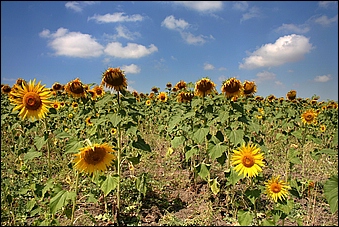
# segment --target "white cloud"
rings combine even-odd
[[[135,74],[140,73],[141,70],[140,67],[134,64],[130,64],[132,65],[124,65],[120,67],[122,71],[123,70],[126,74],[130,73],[131,74]]]
[[[200,35],[196,36],[192,34],[189,32],[180,32],[181,35],[184,40],[189,44],[198,45],[203,44],[207,41],[204,39],[208,37],[204,37],[206,36]]]
[[[228,69],[224,67],[221,67],[217,70],[222,71],[224,71]]]
[[[204,70],[213,70],[215,68],[212,64],[206,63],[204,65]]]
[[[221,1],[174,1],[173,3],[175,4],[182,5],[190,9],[200,12],[212,12],[219,11],[223,9],[223,2]]]
[[[104,51],[108,55],[120,58],[138,58],[143,57],[158,51],[158,48],[153,44],[149,45],[149,48],[145,47],[145,46],[134,43],[128,43],[127,46],[123,47],[121,43],[117,42],[110,42],[106,47]]]
[[[240,20],[241,22],[247,20],[248,20],[252,18],[260,17],[261,15],[260,9],[257,7],[251,7],[248,12],[243,14],[241,20]]]
[[[337,6],[337,1],[320,1],[319,0],[318,5],[323,8],[327,8],[332,5]]]
[[[94,1],[69,1],[71,2],[67,2],[65,5],[66,8],[74,10],[76,12],[82,12],[83,8],[87,5],[92,5],[98,2]]]
[[[283,87],[283,83],[280,81],[275,81],[274,83],[278,86]]]
[[[54,50],[56,55],[61,56],[78,57],[82,58],[93,57],[97,57],[103,54],[104,47],[88,34],[83,34],[79,32],[69,32],[68,29],[63,28],[59,28],[56,32],[51,34],[48,29],[44,29],[39,35],[45,38],[50,38],[48,45]]]
[[[328,75],[316,76],[314,80],[316,82],[325,82],[329,81],[332,77],[331,73],[330,75],[329,73]]]
[[[136,38],[141,36],[141,34],[137,32],[133,32],[129,31],[126,27],[119,25],[119,26],[115,28],[117,32],[118,33],[114,35],[113,38],[115,41],[118,38],[124,38],[130,40],[134,40]]]
[[[338,21],[338,13],[337,15],[331,18],[329,18],[325,15],[322,16],[315,19],[315,23],[325,26],[328,26],[333,23],[337,23]]]
[[[303,25],[288,24],[284,24],[276,29],[275,30],[276,32],[291,33],[306,33],[310,31],[310,29],[308,25],[303,24]]]
[[[232,8],[236,10],[242,11],[246,11],[248,7],[248,5],[247,1],[236,1],[235,3],[234,1]]]
[[[261,72],[257,73],[257,79],[254,79],[256,83],[259,83],[270,80],[274,80],[276,77],[277,76],[273,73],[266,71]]]
[[[140,14],[136,14],[129,16],[125,16],[124,14],[126,13],[122,12],[118,12],[113,14],[97,15],[96,14],[93,16],[88,18],[88,22],[90,20],[94,20],[98,23],[108,23],[125,22],[133,22],[142,21],[143,19],[143,18]]]
[[[270,67],[282,65],[289,62],[295,62],[303,59],[305,54],[310,52],[314,48],[310,42],[309,44],[309,39],[301,35],[292,34],[278,38],[275,43],[269,43],[264,45],[252,53],[251,52],[249,57],[243,59],[244,63],[239,64],[239,68],[249,69],[253,69],[261,67]]]
[[[178,19],[178,20],[172,15],[167,17],[162,21],[161,26],[163,26],[169,29],[174,30],[183,30],[190,26],[186,21],[182,19]]]

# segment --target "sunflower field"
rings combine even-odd
[[[230,78],[221,83],[221,93],[216,92],[216,84],[207,77],[194,82],[178,81],[173,87],[170,81],[162,89],[153,86],[147,94],[127,91],[128,82],[124,73],[120,68],[108,68],[102,75],[102,84],[84,84],[79,77],[63,85],[56,81],[50,89],[35,80],[26,81],[19,78],[13,86],[1,84],[1,222],[3,226],[22,225],[116,225],[128,226],[173,225],[179,226],[202,225],[252,225],[256,226],[299,225],[338,225],[338,103],[332,100],[322,101],[315,95],[309,98],[298,98],[295,90],[288,91],[285,97],[276,98],[273,94],[266,97],[256,96],[257,86],[254,82]]]

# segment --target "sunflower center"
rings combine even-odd
[[[197,89],[205,93],[206,92],[211,90],[212,88],[212,83],[209,81],[202,81],[198,84],[197,88],[199,88]]]
[[[238,83],[231,83],[225,87],[225,89],[227,92],[232,93],[239,91],[240,88]]]
[[[70,89],[73,93],[78,94],[82,94],[84,91],[84,89],[81,83],[75,82],[73,82],[70,87]]]
[[[105,149],[97,147],[96,148],[95,146],[94,151],[92,149],[88,151],[85,155],[84,159],[86,163],[90,164],[95,165],[101,162],[104,158],[106,154],[106,153]]]
[[[281,187],[282,187],[280,184],[276,183],[272,183],[271,187],[271,191],[275,193],[279,193],[281,191]]]
[[[245,154],[242,160],[242,164],[246,167],[249,168],[253,166],[255,162],[254,163],[254,159],[252,155],[248,154],[246,156]]]
[[[24,104],[27,109],[32,110],[37,110],[41,107],[42,103],[42,102],[40,98],[39,94],[38,94],[34,92],[28,92],[24,95],[23,100]]]
[[[313,114],[307,114],[305,117],[306,120],[308,121],[312,121],[314,118]]]
[[[119,86],[123,85],[124,79],[122,75],[117,74],[113,72],[110,73],[112,74],[108,74],[105,78],[104,76],[104,81],[108,84],[112,86]]]

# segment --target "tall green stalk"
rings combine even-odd
[[[45,130],[45,134],[47,138],[47,154],[48,158],[47,156],[48,166],[48,179],[51,175],[51,171],[50,158],[50,147],[49,132],[47,126],[47,121],[45,117],[44,122]]]
[[[76,171],[76,175],[75,190],[75,197],[73,201],[72,213],[71,218],[71,226],[73,226],[75,209],[76,207],[76,202],[78,193],[79,177],[80,174],[79,171]]]
[[[121,143],[122,139],[121,128],[120,121],[118,124],[118,140],[117,159],[117,172],[118,176],[117,193],[117,204],[115,214],[115,218],[116,224],[119,224],[120,203],[120,185],[121,167]],[[118,113],[120,113],[120,100],[119,91],[117,92],[118,108]]]

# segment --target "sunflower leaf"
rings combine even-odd
[[[243,130],[239,129],[237,130],[230,131],[229,138],[231,142],[235,145],[241,144],[243,142],[244,132]]]
[[[68,195],[68,192],[64,190],[60,190],[53,198],[51,198],[49,206],[50,208],[51,213],[54,214],[60,209],[68,203],[67,199]]]
[[[216,195],[219,193],[220,189],[219,185],[220,187],[220,185],[217,180],[217,178],[215,178],[214,180],[213,178],[213,183],[211,184],[210,185],[211,190],[215,196]]]
[[[210,174],[209,171],[211,165],[210,164],[206,164],[202,163],[203,164],[200,164],[196,167],[198,174],[202,179],[207,180],[209,179],[207,178],[209,175]]]
[[[115,114],[108,114],[110,122],[114,125],[112,126],[115,127],[122,121],[122,119],[118,114],[114,113]]]
[[[226,145],[223,145],[219,143],[220,144],[217,144],[213,146],[209,149],[209,153],[211,157],[213,160],[218,158],[222,156],[223,152],[228,148]]]
[[[242,226],[248,226],[250,225],[252,221],[254,216],[250,212],[250,211],[239,210],[237,215],[238,221],[241,227]]]
[[[177,136],[173,138],[171,142],[172,147],[175,148],[180,147],[178,146],[182,145],[185,140],[185,137],[183,136]]]
[[[200,143],[204,142],[206,136],[209,132],[209,128],[205,127],[207,128],[199,128],[195,133],[194,131],[193,138],[197,143],[202,144]]]
[[[149,145],[149,144],[146,143],[143,138],[142,139],[140,135],[137,135],[138,138],[137,141],[133,141],[132,144],[133,147],[146,151],[151,151],[151,149]]]
[[[45,136],[40,136],[42,137],[35,137],[34,142],[35,140],[35,145],[37,148],[39,152],[43,146],[44,146],[47,141],[45,138]]]
[[[333,215],[338,209],[338,175],[334,175],[326,181],[324,185],[324,194],[330,206],[330,210]]]
[[[117,175],[113,175],[115,176],[108,175],[106,179],[102,184],[101,186],[101,190],[103,191],[105,196],[106,196],[113,190],[117,187],[119,179],[119,176]]]
[[[33,159],[37,157],[40,157],[42,154],[42,152],[34,151],[36,150],[32,149],[24,155],[24,161],[28,161]]]
[[[185,160],[188,161],[193,155],[198,153],[198,149],[195,147],[191,148],[190,150],[186,151],[185,156]]]

